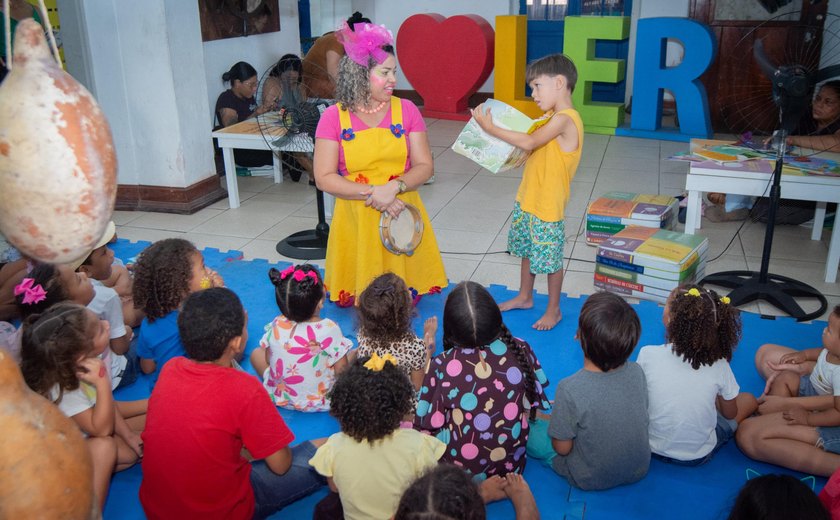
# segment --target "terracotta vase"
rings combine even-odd
[[[92,464],[86,443],[79,429],[73,421],[62,414],[56,406],[27,387],[16,363],[5,350],[0,349],[0,422],[3,440],[0,444],[0,518],[53,518],[82,519],[98,517],[98,505],[94,498]]]
[[[56,63],[46,43],[42,26],[30,18],[17,25],[14,43],[13,68],[0,86],[0,232],[26,256],[50,263],[70,262],[86,255],[101,237],[112,214],[116,192],[116,157],[110,130],[106,118],[91,94]]]

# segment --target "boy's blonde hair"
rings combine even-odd
[[[552,54],[531,62],[526,69],[526,81],[529,83],[536,78],[543,75],[550,76],[562,75],[566,80],[570,92],[573,92],[577,81],[577,71],[575,66],[571,59],[563,54]]]

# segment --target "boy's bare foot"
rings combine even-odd
[[[507,495],[505,490],[508,484],[506,479],[497,475],[489,477],[479,485],[479,492],[485,504],[504,499]]]
[[[533,298],[529,296],[517,295],[517,296],[498,305],[500,309],[503,312],[514,309],[529,309],[533,307]]]
[[[540,516],[534,497],[527,483],[521,475],[514,473],[508,473],[505,478],[507,485],[504,489],[505,493],[510,499],[513,505],[516,516],[516,520],[539,520]]]
[[[547,309],[544,315],[536,322],[531,327],[537,330],[544,331],[550,330],[556,326],[562,319],[562,312],[558,309]]]

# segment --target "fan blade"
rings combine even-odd
[[[766,76],[772,81],[774,77],[778,72],[777,67],[770,62],[765,53],[762,39],[757,39],[754,43],[753,53],[757,63]]]
[[[839,64],[826,67],[816,72],[814,76],[813,83],[816,84],[834,77],[840,76],[840,64]]]

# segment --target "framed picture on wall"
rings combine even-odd
[[[280,26],[278,0],[198,0],[201,26],[202,40],[207,41],[280,31]]]

